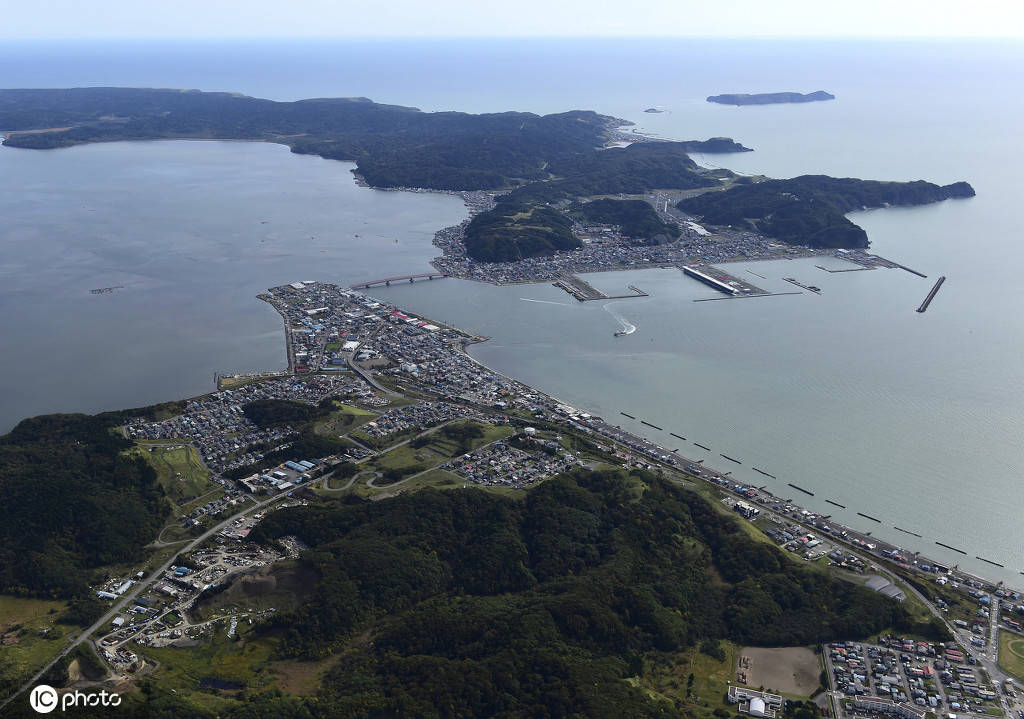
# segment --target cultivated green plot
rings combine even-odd
[[[1024,681],[1024,636],[1003,630],[999,632],[999,666],[1008,673]]]
[[[326,419],[316,424],[314,430],[318,435],[343,435],[377,417],[376,413],[347,404],[335,402],[334,409]]]
[[[173,445],[147,446],[141,445],[132,449],[130,453],[144,457],[156,471],[158,481],[171,501],[180,507],[216,489],[218,485],[210,481],[210,472],[203,466],[196,449],[188,445],[177,444]]]

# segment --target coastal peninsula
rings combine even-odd
[[[753,105],[799,103],[833,100],[835,96],[822,90],[804,94],[796,92],[760,93],[754,94],[723,94],[706,97],[708,102],[738,106]]]
[[[82,88],[62,90],[0,90],[0,127],[6,131],[5,146],[35,149],[59,148],[87,142],[148,139],[192,138],[257,140],[287,144],[294,152],[356,162],[356,175],[372,187],[492,192],[490,198],[464,229],[464,254],[473,262],[508,263],[549,256],[581,248],[569,208],[601,197],[638,200],[653,192],[683,193],[674,207],[716,225],[744,225],[788,244],[817,248],[866,248],[866,234],[842,215],[855,208],[918,204],[974,194],[967,182],[941,187],[927,183],[887,183],[818,177],[762,182],[724,170],[699,167],[688,154],[750,151],[730,138],[670,142],[622,133],[627,121],[583,109],[543,116],[515,111],[478,115],[456,112],[423,113],[415,108],[375,103],[363,97],[277,102],[228,93],[127,88]],[[673,216],[663,202],[658,224],[629,221],[626,228],[646,227],[633,240],[646,245],[656,236],[674,237],[671,227],[688,218]],[[617,211],[601,213],[607,224],[620,228]],[[756,98],[772,102],[792,94],[784,93]],[[627,138],[632,142],[626,147],[606,147]],[[803,98],[827,99],[821,91]]]

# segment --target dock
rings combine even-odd
[[[805,284],[791,277],[784,277],[783,280],[789,283],[809,291],[820,295],[822,291],[817,286]]]
[[[862,272],[866,269],[874,269],[874,267],[849,267],[845,269],[828,269],[828,267],[823,267],[819,264],[814,265],[814,266],[827,272],[831,274],[834,274],[838,272]]]
[[[946,278],[945,276],[940,276],[919,307],[916,311],[919,313],[924,313],[927,309],[944,282]]]
[[[719,268],[706,265],[691,265],[681,264],[676,266],[686,275],[730,297],[743,296],[758,296],[767,294],[764,290]]]
[[[630,294],[616,295],[609,295],[594,287],[590,283],[575,275],[567,274],[562,276],[552,284],[565,291],[581,302],[590,301],[616,299],[624,299],[638,297],[646,297],[650,295],[635,286],[629,285]]]

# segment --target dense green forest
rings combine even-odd
[[[139,559],[142,547],[154,539],[170,509],[156,480],[156,473],[143,459],[124,456],[122,452],[133,445],[113,430],[117,415],[74,415],[46,415],[22,421],[8,434],[0,438],[0,520],[0,585],[5,593],[61,597],[83,596],[87,588],[90,568]]]
[[[319,406],[297,401],[278,399],[263,399],[249,402],[242,406],[243,415],[248,419],[261,428],[279,425],[295,424],[313,421],[327,416],[330,412],[328,406]]]
[[[678,238],[681,232],[677,224],[663,222],[649,203],[642,200],[619,200],[602,198],[574,205],[569,213],[587,223],[617,225],[624,235],[641,240],[646,244],[660,244]]]
[[[698,216],[707,224],[748,227],[791,244],[825,248],[867,248],[868,239],[864,230],[846,218],[845,214],[854,210],[895,205],[920,205],[948,199],[974,196],[974,189],[966,181],[943,186],[922,181],[906,182],[888,182],[843,178],[833,178],[821,175],[806,175],[786,180],[771,180],[749,184],[740,184],[721,192],[709,192],[683,200],[677,205],[680,209]]]
[[[465,237],[466,252],[469,256],[480,261],[497,262],[515,261],[541,255],[550,255],[557,251],[577,248],[581,244],[572,231],[572,221],[562,213],[544,205],[532,205],[500,201],[495,209],[476,215],[466,228]]]

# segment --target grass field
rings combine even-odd
[[[408,475],[424,469],[435,467],[453,458],[461,453],[460,442],[444,437],[443,428],[427,434],[428,443],[416,449],[409,444],[402,445],[367,463],[367,467],[383,472],[408,470]],[[471,451],[502,438],[511,435],[514,431],[511,427],[475,424],[483,429],[483,436],[471,440],[467,451]],[[385,481],[378,481],[377,484],[383,485]]]
[[[154,676],[164,688],[175,691],[197,705],[215,712],[238,704],[232,697],[234,690],[221,691],[201,687],[200,682],[206,678],[248,689],[259,689],[273,684],[274,677],[268,666],[268,660],[273,648],[271,641],[264,639],[253,641],[240,640],[234,641],[226,636],[226,622],[218,622],[215,630],[199,639],[200,645],[184,648],[133,647],[142,656],[160,664]],[[245,621],[239,621],[238,630],[243,633],[249,627]]]
[[[639,685],[646,690],[682,703],[689,709],[689,714],[699,716],[710,716],[715,709],[724,708],[735,714],[734,708],[726,703],[725,697],[730,682],[735,680],[735,668],[739,650],[736,645],[724,641],[720,643],[725,655],[724,661],[719,661],[694,649],[679,654],[655,655],[645,660],[645,670]],[[692,672],[694,680],[687,696],[688,677]]]
[[[210,472],[203,467],[197,451],[193,447],[182,444],[173,445],[141,446],[134,447],[130,452],[147,460],[157,472],[158,480],[165,490],[169,498],[179,507],[219,486],[210,481]]]
[[[22,680],[52,659],[64,647],[64,638],[73,631],[73,627],[54,623],[55,619],[66,607],[66,602],[23,598],[0,595],[0,667],[0,687]]]
[[[999,631],[999,665],[1003,670],[1024,682],[1024,636],[1004,630]]]
[[[465,481],[457,475],[442,469],[434,469],[420,476],[392,488],[388,487],[376,488],[367,486],[365,481],[353,486],[357,495],[381,499],[396,495],[400,493],[420,490],[429,487],[440,489],[455,489],[465,486]]]
[[[336,409],[326,419],[315,426],[314,431],[320,435],[343,435],[373,419],[378,416],[373,412],[350,405],[335,402]]]

